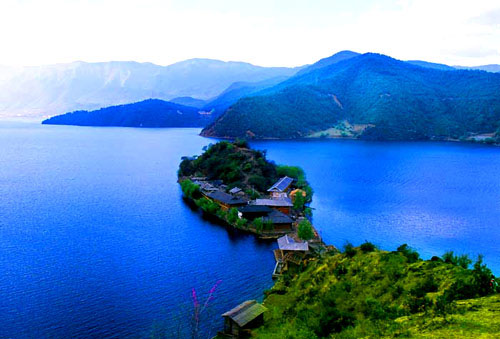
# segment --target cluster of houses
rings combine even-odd
[[[277,234],[281,233],[285,234],[293,231],[295,220],[292,214],[292,209],[293,205],[291,197],[298,190],[292,191],[293,178],[285,176],[279,179],[273,186],[268,189],[269,196],[265,198],[252,200],[248,199],[244,191],[237,187],[235,187],[226,192],[227,186],[223,185],[220,181],[213,181],[209,182],[201,178],[193,178],[193,182],[199,186],[202,193],[205,197],[216,203],[224,210],[228,210],[231,208],[236,208],[240,218],[245,218],[251,222],[258,218],[262,218],[263,222],[268,222],[273,224],[273,233]]]
[[[272,278],[278,278],[291,262],[299,265],[301,261],[309,251],[309,242],[301,242],[296,240],[290,235],[294,230],[296,219],[292,212],[293,203],[292,199],[295,194],[304,194],[298,190],[292,190],[293,179],[286,176],[281,178],[267,190],[269,197],[252,200],[248,198],[243,190],[237,187],[227,190],[227,186],[218,180],[209,182],[202,178],[192,178],[193,182],[200,186],[201,193],[207,198],[216,203],[225,211],[236,207],[239,218],[245,218],[251,222],[260,217],[263,222],[273,223],[273,235],[281,234],[277,241],[279,246],[274,252],[276,263]],[[245,334],[249,329],[259,326],[263,321],[263,315],[267,308],[254,300],[250,300],[239,305],[222,315],[225,319],[223,335],[230,337],[239,337]]]
[[[272,235],[277,236],[278,249],[274,250],[274,254],[276,261],[273,278],[278,278],[290,263],[299,264],[308,253],[310,249],[310,243],[300,241],[292,236],[298,218],[293,213],[293,199],[296,194],[306,194],[298,189],[292,190],[294,179],[286,176],[281,178],[267,190],[269,197],[252,200],[248,198],[244,191],[237,187],[230,189],[220,181],[208,181],[204,178],[192,178],[193,182],[200,186],[202,195],[216,203],[225,211],[236,207],[239,218],[245,218],[251,222],[260,217],[263,222],[269,222],[273,224]],[[263,321],[263,315],[267,308],[254,300],[250,300],[239,305],[222,315],[225,319],[224,330],[221,334],[230,337],[241,337],[250,329],[259,326]]]

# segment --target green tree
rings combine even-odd
[[[477,294],[480,296],[485,296],[489,294],[493,293],[494,289],[493,286],[493,282],[494,276],[493,278],[492,272],[483,262],[483,256],[479,255],[477,260],[474,265],[472,270]]]
[[[303,211],[306,202],[306,198],[302,195],[302,192],[298,191],[295,195],[293,204],[293,208],[297,211]]]
[[[419,260],[419,254],[405,243],[397,248],[397,252],[398,252],[404,255],[407,259],[409,263],[413,263]]]
[[[256,218],[253,222],[253,224],[255,228],[258,233],[262,232],[264,224],[263,219],[261,218]]]
[[[230,224],[234,224],[238,221],[239,217],[238,214],[238,210],[234,207],[230,209],[228,213],[227,219]]]
[[[192,199],[197,198],[200,194],[200,189],[199,185],[194,184],[191,180],[187,179],[189,180],[184,180],[180,183],[183,193],[187,198],[191,198]]]
[[[236,223],[236,227],[241,229],[246,228],[247,228],[248,224],[248,220],[244,218],[238,218],[237,222]]]
[[[270,231],[274,229],[274,225],[271,220],[266,220],[263,225],[263,229],[267,231]]]
[[[311,224],[307,219],[304,219],[299,223],[298,228],[298,235],[300,239],[304,240],[308,240],[313,239],[314,235]]]

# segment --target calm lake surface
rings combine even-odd
[[[199,154],[204,146],[214,141],[197,136],[198,129],[162,129],[94,128],[0,122],[0,271],[0,337],[67,338],[90,337],[101,338],[146,337],[154,330],[173,336],[179,327],[188,329],[193,287],[202,303],[214,283],[221,281],[205,314],[204,331],[213,333],[223,325],[220,314],[243,301],[252,298],[261,299],[263,290],[271,286],[274,243],[258,241],[252,236],[234,232],[203,219],[183,202],[176,180],[176,172],[181,156]],[[303,167],[314,190],[314,222],[326,242],[341,247],[347,240],[356,245],[367,239],[384,249],[392,250],[406,242],[427,258],[451,250],[473,256],[482,253],[488,266],[500,274],[500,148],[446,143],[369,143],[357,141],[267,141],[251,143],[254,147],[268,150],[268,157],[277,162]]]

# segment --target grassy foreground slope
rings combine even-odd
[[[404,245],[393,252],[379,251],[368,242],[359,248],[347,247],[344,253],[332,253],[311,261],[305,266],[291,271],[268,292],[264,304],[268,309],[263,326],[253,332],[254,336],[260,338],[354,338],[395,337],[466,338],[483,336],[488,338],[500,336],[500,298],[491,283],[491,271],[479,260],[469,269],[470,260],[465,257],[456,257],[448,253],[444,261],[438,257],[425,261],[418,259],[418,254]]]
[[[417,66],[382,55],[367,53],[295,76],[286,81],[253,96],[241,99],[233,105],[217,120],[201,133],[206,136],[272,138],[300,138],[333,128],[342,122],[366,126],[353,136],[371,139],[404,140],[452,139],[466,138],[471,134],[495,133],[500,126],[500,74],[477,71],[443,70]]]

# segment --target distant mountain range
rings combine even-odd
[[[203,136],[268,138],[337,137],[349,137],[390,140],[458,139],[484,133],[493,138],[500,125],[500,74],[457,69],[444,65],[415,61],[404,62],[382,55],[369,53],[360,55],[350,53],[336,62],[336,55],[304,69],[296,75],[283,82],[237,101],[217,120],[202,131]]]
[[[261,67],[242,62],[228,62],[206,59],[192,59],[166,66],[159,66],[151,63],[121,62],[88,63],[82,62],[35,67],[18,68],[0,67],[0,117],[8,115],[37,116],[49,116],[75,110],[90,110],[112,105],[131,103],[151,98],[167,100],[183,97],[189,97],[200,100],[206,100],[216,97],[235,82],[258,82],[279,77],[286,78],[295,74],[301,68],[271,67]],[[193,101],[184,102],[193,105]]]
[[[204,127],[211,119],[209,115],[200,114],[198,109],[169,102],[157,99],[149,99],[147,100],[130,104],[113,106],[93,111],[77,111],[53,117],[43,121],[42,124],[65,125],[90,126],[110,126],[133,127]]]
[[[281,81],[296,74],[301,75],[360,54],[350,51],[342,51],[313,64],[295,68],[277,67],[261,67],[242,62],[228,62],[206,59],[192,59],[165,66],[160,66],[149,63],[125,62],[109,62],[93,63],[79,62],[33,67],[10,67],[0,66],[0,118],[4,116],[21,116],[34,117],[51,116],[75,110],[93,110],[113,105],[125,104],[152,98],[166,100],[185,105],[209,110],[213,108],[217,114],[229,107],[239,97],[257,92],[275,81]],[[419,66],[453,70],[461,66],[450,66],[419,61],[408,61]],[[480,69],[492,72],[500,72],[500,65],[475,66],[462,68]]]
[[[46,120],[45,124],[62,124],[98,126],[163,127],[207,127],[201,132],[204,136],[267,138],[338,137],[405,140],[410,139],[457,139],[474,137],[499,140],[499,74],[491,73],[499,70],[500,66],[459,67],[417,60],[401,61],[379,54],[342,51],[310,65],[294,68],[267,68],[240,62],[226,62],[204,59],[193,59],[167,66],[130,62],[88,63],[78,62],[69,64],[17,69],[0,67],[0,114],[24,112],[29,115],[64,112],[72,112]],[[475,69],[483,69],[488,72],[480,72]]]

